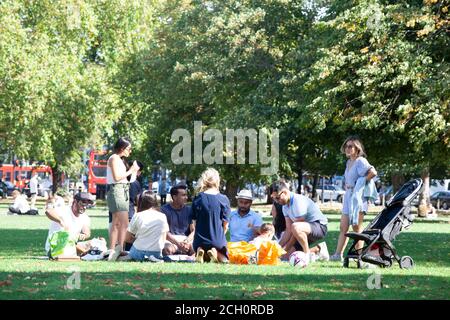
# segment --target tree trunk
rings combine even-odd
[[[271,196],[272,192],[272,188],[271,185],[267,185],[266,187],[267,195],[267,204],[273,204],[273,200]]]
[[[422,191],[419,196],[419,200],[418,215],[421,217],[426,217],[431,208],[430,197],[430,176],[429,169],[427,168],[422,171],[421,177],[423,181],[423,186]]]
[[[392,175],[392,176],[393,194],[395,194],[405,182],[405,179],[403,174],[399,173],[396,173]]]
[[[228,180],[226,182],[226,187],[225,194],[228,198],[232,207],[236,207],[237,205],[237,201],[236,197],[238,188],[238,181]]]
[[[319,177],[318,173],[315,173],[314,176],[313,182],[312,199],[315,199],[316,197],[316,191],[319,179]]]
[[[52,180],[52,193],[55,194],[59,188],[62,188],[62,173],[60,170],[59,166],[53,166],[55,167],[51,167],[53,175]]]
[[[303,159],[301,154],[298,155],[297,167],[298,185],[297,192],[298,194],[302,194],[302,189],[303,165]]]

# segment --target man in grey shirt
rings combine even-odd
[[[277,202],[283,206],[282,208],[286,223],[286,229],[281,238],[279,243],[287,252],[287,257],[296,250],[304,251],[309,256],[311,261],[320,260],[329,261],[329,253],[325,242],[321,242],[317,246],[310,248],[311,245],[324,239],[327,234],[327,228],[328,220],[325,215],[321,212],[317,204],[307,197],[302,195],[290,192],[288,185],[284,182],[277,182],[272,185],[272,198]]]

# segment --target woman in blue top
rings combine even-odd
[[[196,261],[200,263],[204,261],[219,262],[228,263],[227,244],[225,236],[228,226],[228,218],[230,214],[230,203],[227,197],[219,193],[220,178],[219,174],[215,169],[209,168],[201,174],[198,184],[199,193],[192,202],[192,220],[195,230],[193,244],[193,248],[196,252]]]
[[[341,147],[341,152],[345,154],[349,160],[347,162],[344,176],[345,178],[345,189],[344,200],[341,219],[340,222],[340,232],[337,247],[335,252],[329,259],[333,261],[342,261],[344,248],[347,246],[348,239],[345,235],[348,231],[350,223],[351,207],[351,200],[356,182],[360,177],[365,177],[367,182],[377,175],[375,168],[368,163],[363,145],[360,139],[355,136],[350,136],[345,141]],[[367,209],[367,201],[363,201],[363,209],[361,213],[359,211],[358,224],[352,225],[354,232],[361,233],[364,214]],[[358,243],[357,249],[362,247],[362,243]]]

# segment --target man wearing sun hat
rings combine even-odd
[[[238,201],[238,209],[230,214],[229,224],[230,236],[230,241],[233,242],[245,241],[247,242],[251,241],[254,237],[258,235],[260,226],[264,223],[260,215],[251,209],[253,199],[252,194],[250,190],[243,189],[237,194],[236,198]]]

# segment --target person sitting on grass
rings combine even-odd
[[[24,195],[18,190],[14,190],[12,193],[12,197],[14,201],[13,206],[12,204],[9,208],[9,213],[7,214],[16,214],[20,215],[27,214],[30,210],[30,206],[28,202],[27,197]]]
[[[327,234],[327,228],[328,220],[320,210],[316,203],[306,196],[290,192],[288,185],[282,181],[272,184],[272,199],[282,205],[282,209],[286,224],[286,229],[281,238],[279,243],[287,253],[286,257],[296,250],[300,250],[306,253],[313,262],[315,259],[329,261],[329,255],[327,247],[324,241],[315,246],[310,249],[311,245],[324,239]]]
[[[232,212],[229,219],[230,241],[235,242],[243,241],[248,242],[252,240],[259,232],[259,228],[263,223],[261,216],[250,208],[254,199],[250,190],[243,189],[238,193],[236,197],[238,206],[237,210]]]
[[[259,235],[256,237],[251,241],[249,243],[253,244],[258,249],[260,248],[262,243],[267,241],[271,241],[272,240],[275,233],[275,229],[272,223],[263,223],[259,229]]]
[[[195,230],[193,247],[196,252],[196,260],[199,264],[205,261],[228,263],[227,241],[225,236],[228,225],[228,218],[230,214],[230,203],[228,197],[219,193],[220,179],[219,173],[214,168],[207,168],[202,174],[198,182],[198,188],[199,192],[193,201],[192,206],[192,218]]]
[[[173,255],[178,254],[193,255],[194,251],[192,245],[194,234],[194,228],[192,224],[192,210],[191,206],[187,206],[186,203],[188,198],[187,193],[187,185],[177,185],[171,188],[170,193],[172,200],[172,202],[161,207],[161,211],[166,215],[170,230],[167,234],[167,238],[163,252],[164,255]]]
[[[155,195],[150,191],[145,191],[138,197],[137,204],[137,213],[135,213],[129,224],[125,239],[125,242],[133,244],[132,245],[128,255],[132,260],[139,261],[149,260],[153,262],[160,262],[162,257],[162,250],[163,250],[169,228],[165,214],[162,213],[154,209],[157,205],[157,200]],[[115,250],[110,261],[115,261],[121,252],[116,250]]]
[[[70,206],[47,207],[45,214],[52,222],[50,225],[45,247],[46,252],[50,257],[50,240],[53,234],[60,231],[68,231],[72,238],[76,240],[77,255],[81,256],[87,252],[87,248],[86,243],[81,243],[91,237],[90,222],[90,218],[85,212],[86,208],[94,203],[93,197],[90,193],[84,192],[80,192],[74,196],[74,200]]]

